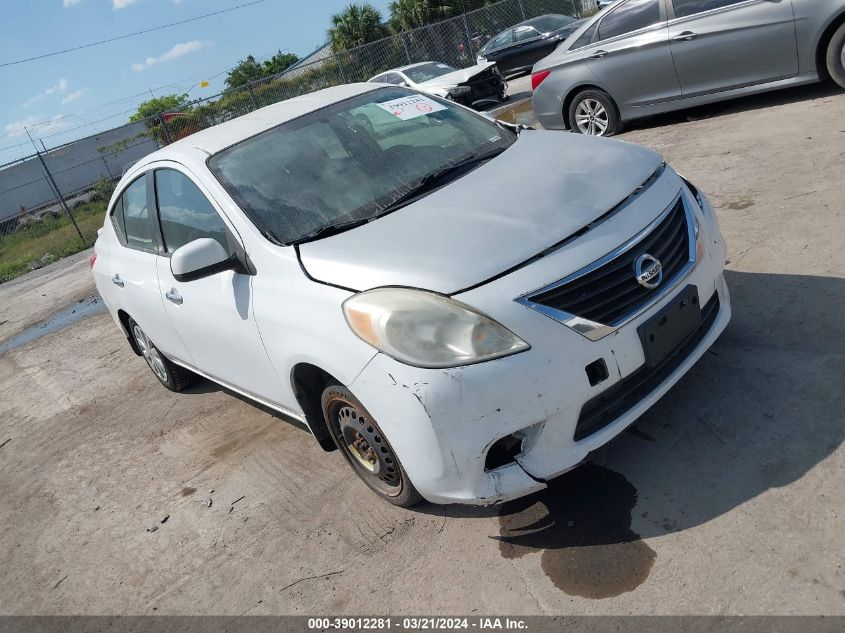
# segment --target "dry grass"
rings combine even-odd
[[[45,255],[51,255],[56,260],[78,252],[92,245],[96,239],[97,231],[103,224],[105,206],[101,203],[92,202],[75,207],[72,212],[85,240],[84,246],[69,219],[65,215],[55,218],[50,217],[24,228],[0,236],[0,283],[11,280],[31,270],[30,262],[40,262]]]

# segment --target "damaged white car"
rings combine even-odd
[[[464,105],[478,108],[487,106],[494,102],[504,101],[507,89],[507,84],[497,68],[495,62],[485,62],[463,69],[457,69],[441,62],[423,62],[394,69],[372,77],[368,82],[388,84],[412,88],[421,92],[455,101]]]
[[[730,302],[723,275],[726,252],[715,215],[706,197],[649,150],[620,141],[545,131],[513,131],[457,104],[402,88],[369,83],[339,86],[272,105],[173,143],[136,163],[118,184],[96,245],[93,273],[100,294],[130,344],[165,387],[179,392],[201,375],[306,424],[324,450],[339,449],[355,473],[382,498],[404,507],[418,502],[492,504],[537,491],[628,427],[675,384],[714,342],[730,320]]]

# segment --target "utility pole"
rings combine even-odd
[[[25,131],[33,146],[47,178],[48,183],[60,202],[61,205],[77,232],[82,243],[84,249],[87,245],[84,238],[67,204],[50,172],[44,159],[28,129],[24,126]],[[43,145],[43,139],[42,146],[47,147]]]

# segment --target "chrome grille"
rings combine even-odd
[[[692,267],[695,256],[695,220],[687,210],[683,196],[679,195],[675,201],[648,227],[637,236],[609,255],[558,282],[516,300],[563,323],[593,339],[600,338],[642,311],[670,290]],[[662,282],[655,288],[648,288],[638,283],[635,272],[637,258],[646,253],[660,261],[663,272]]]

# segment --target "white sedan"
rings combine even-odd
[[[501,101],[505,99],[507,84],[497,68],[495,62],[485,62],[463,69],[457,69],[444,63],[428,61],[410,65],[384,72],[371,78],[369,82],[409,87],[424,93],[452,100],[468,106],[484,106],[493,101]]]
[[[180,392],[200,375],[306,424],[322,448],[340,451],[359,478],[382,498],[403,507],[419,502],[492,504],[537,491],[628,427],[674,385],[714,342],[730,320],[730,299],[723,275],[726,252],[715,215],[706,197],[649,149],[609,139],[534,130],[516,132],[462,106],[401,87],[364,83],[334,87],[270,106],[182,139],[140,160],[122,177],[110,202],[92,263],[97,288],[120,330],[165,388]]]

